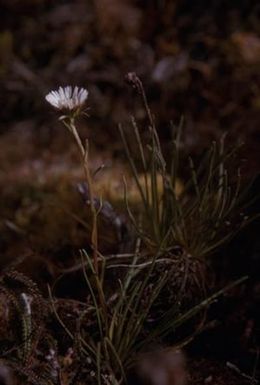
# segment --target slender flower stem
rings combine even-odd
[[[81,154],[85,176],[87,182],[88,188],[89,197],[91,214],[92,214],[92,224],[91,243],[93,251],[93,264],[95,275],[96,286],[98,293],[100,305],[102,307],[105,318],[105,325],[107,322],[106,316],[107,312],[106,303],[101,285],[99,274],[98,263],[98,246],[97,215],[97,211],[94,204],[94,197],[92,176],[90,171],[88,154],[89,155],[88,143],[86,140],[86,145],[84,146],[76,128],[75,124],[75,120],[73,116],[71,116],[68,123],[64,121],[64,123],[68,128],[74,137]]]
[[[74,117],[71,117],[70,119],[69,126],[70,130],[74,137],[81,153],[81,155],[84,161],[85,155],[85,149],[80,138],[77,130],[75,125],[75,121]]]
[[[86,179],[88,184],[90,201],[90,207],[92,215],[92,229],[91,240],[93,248],[93,253],[94,265],[96,273],[98,274],[98,249],[97,228],[97,213],[94,204],[94,196],[93,192],[92,179],[89,167],[88,159],[88,155],[87,151],[86,151],[84,159],[84,168]]]
[[[88,187],[90,206],[91,213],[92,217],[92,225],[91,242],[93,250],[93,254],[94,266],[96,274],[98,274],[98,250],[97,227],[97,212],[94,203],[94,198],[92,178],[89,166],[88,155],[88,148],[84,146],[75,125],[75,121],[74,117],[70,117],[69,122],[63,121],[65,125],[70,131],[74,137],[76,141],[78,147],[80,151],[83,163],[84,171]]]

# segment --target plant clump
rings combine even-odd
[[[127,178],[124,179],[125,216],[121,215],[115,207],[96,193],[95,176],[102,171],[102,166],[93,171],[91,167],[89,141],[82,138],[76,125],[80,116],[85,114],[84,107],[89,92],[83,88],[68,86],[49,93],[45,98],[61,115],[59,119],[70,133],[77,147],[85,179],[78,184],[75,197],[77,212],[68,212],[79,226],[66,233],[61,232],[59,241],[71,246],[77,261],[68,266],[63,262],[52,276],[44,297],[30,279],[17,271],[6,270],[1,276],[0,305],[4,315],[0,331],[11,329],[1,342],[1,364],[7,365],[23,380],[30,384],[51,385],[93,384],[104,385],[118,385],[151,383],[161,385],[168,385],[170,381],[180,385],[185,385],[187,380],[186,360],[182,350],[204,327],[207,308],[223,294],[247,278],[243,277],[218,290],[207,284],[209,257],[250,220],[244,216],[237,217],[243,206],[239,172],[235,185],[229,177],[228,164],[237,148],[225,151],[224,137],[217,143],[213,143],[198,165],[189,157],[186,177],[182,172],[181,137],[183,122],[177,127],[173,127],[170,160],[164,156],[154,118],[150,109],[142,83],[134,72],[127,75],[127,82],[138,92],[146,112],[147,130],[145,140],[135,118],[131,117],[131,134],[135,141],[136,152],[130,147],[125,129],[120,125],[119,129],[135,187],[135,200],[131,195]],[[48,214],[52,218],[53,224],[39,233],[39,239],[49,232],[57,233],[56,228],[60,226],[56,202]],[[109,227],[115,238],[109,251],[103,247],[105,238],[111,238],[111,233],[103,234]],[[66,296],[59,295],[61,281],[66,288]],[[78,243],[69,237],[73,231]],[[55,267],[55,254],[51,261]],[[43,194],[40,199],[45,200],[47,195]],[[62,240],[64,233],[69,238]]]

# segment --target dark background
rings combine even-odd
[[[168,140],[170,135],[169,120],[177,124],[181,116],[185,116],[185,147],[190,151],[196,151],[218,137],[223,131],[228,131],[231,143],[241,139],[246,142],[248,159],[247,172],[254,174],[257,168],[257,141],[259,137],[258,125],[260,106],[260,89],[259,74],[260,54],[259,23],[260,5],[258,1],[210,1],[170,0],[129,1],[125,0],[67,1],[37,0],[1,0],[0,25],[0,74],[1,132],[6,132],[9,128],[37,132],[37,136],[44,137],[45,144],[50,145],[52,134],[48,131],[53,122],[44,96],[48,91],[61,85],[73,84],[86,87],[90,93],[89,100],[90,112],[87,134],[100,149],[111,147],[112,154],[117,142],[116,125],[129,119],[129,115],[133,113],[141,120],[144,113],[137,99],[125,84],[124,77],[128,71],[134,71],[142,78],[162,138]]]

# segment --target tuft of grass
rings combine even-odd
[[[181,247],[186,253],[196,258],[203,258],[212,253],[226,242],[251,219],[243,215],[238,218],[237,214],[242,211],[243,191],[241,187],[241,178],[239,169],[234,183],[234,177],[230,178],[228,171],[230,161],[240,146],[238,145],[229,150],[225,150],[225,135],[223,135],[219,143],[213,142],[197,166],[191,157],[188,158],[188,164],[189,174],[186,178],[180,192],[180,181],[183,176],[181,172],[186,166],[182,161],[181,152],[181,143],[183,123],[183,118],[178,127],[173,127],[173,138],[171,144],[171,156],[169,162],[165,159],[161,147],[154,119],[150,110],[141,80],[134,74],[128,75],[130,83],[140,94],[147,115],[148,127],[148,141],[143,143],[138,125],[135,119],[131,118],[132,130],[131,129],[139,155],[136,159],[136,152],[130,148],[125,131],[120,124],[119,129],[127,157],[140,198],[141,203],[142,231],[138,225],[139,217],[135,216],[129,204],[127,195],[127,183],[125,187],[125,198],[129,216],[138,234],[145,243],[148,249],[154,251],[161,249],[163,253],[167,253],[177,247]],[[141,163],[141,178],[138,167]]]
[[[173,304],[165,313],[154,322],[149,321],[152,308],[161,294],[163,289],[173,277],[167,272],[161,275],[156,282],[151,283],[151,278],[159,256],[155,254],[150,264],[144,268],[139,266],[138,262],[140,255],[140,239],[138,239],[136,250],[132,257],[131,264],[122,278],[118,280],[116,288],[109,290],[110,282],[105,279],[109,271],[106,265],[106,259],[102,258],[102,266],[97,276],[92,260],[83,249],[81,253],[83,274],[92,299],[79,316],[76,329],[69,328],[62,319],[56,308],[57,300],[50,294],[53,311],[61,325],[71,339],[77,345],[82,360],[91,364],[92,375],[95,379],[95,384],[127,384],[127,375],[135,365],[137,355],[142,352],[155,341],[160,341],[169,334],[176,333],[177,329],[214,302],[220,296],[228,290],[244,281],[246,277],[237,280],[184,312],[180,312],[177,304]],[[190,339],[182,341],[179,346],[186,344]]]

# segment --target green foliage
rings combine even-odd
[[[79,317],[77,330],[69,329],[59,315],[56,309],[55,301],[50,293],[54,312],[61,325],[70,337],[78,346],[80,356],[88,362],[92,363],[92,371],[95,384],[125,384],[128,371],[132,368],[135,363],[136,355],[141,352],[154,341],[159,341],[170,333],[174,333],[178,327],[182,325],[211,304],[222,294],[234,286],[243,282],[245,278],[240,279],[181,314],[176,303],[161,317],[150,325],[149,331],[147,334],[147,321],[151,315],[150,311],[164,288],[172,278],[168,271],[161,275],[156,282],[152,282],[151,277],[158,259],[158,255],[154,256],[150,264],[143,268],[138,263],[140,256],[139,252],[140,240],[139,238],[136,250],[132,257],[131,263],[122,278],[117,280],[119,285],[112,292],[109,288],[110,283],[106,282],[105,277],[107,271],[106,260],[102,258],[102,265],[101,274],[97,276],[92,260],[85,251],[81,251],[83,271],[86,283],[91,294],[91,303],[86,304],[86,308]],[[88,327],[85,320],[92,321],[92,327]]]
[[[163,253],[168,252],[178,246],[182,248],[187,253],[197,258],[204,257],[211,253],[227,241],[243,226],[248,222],[248,218],[244,217],[236,218],[236,225],[233,220],[241,205],[241,196],[240,175],[239,170],[236,178],[231,181],[228,174],[228,165],[239,146],[235,146],[229,152],[224,148],[225,136],[222,137],[219,143],[213,142],[196,168],[192,158],[188,158],[189,168],[189,175],[183,185],[181,194],[176,193],[176,187],[183,176],[181,172],[185,165],[182,161],[181,150],[181,138],[183,122],[177,128],[173,128],[173,139],[171,145],[171,153],[170,160],[166,161],[162,152],[155,124],[140,80],[136,77],[133,82],[142,97],[148,120],[148,130],[149,138],[147,144],[142,140],[136,119],[132,118],[132,133],[134,134],[136,147],[139,151],[139,157],[135,157],[136,151],[131,150],[125,132],[120,125],[119,128],[128,160],[142,203],[141,213],[142,217],[142,232],[137,224],[138,220],[133,213],[127,201],[127,185],[125,197],[129,215],[139,235],[145,242],[149,249],[157,251],[160,247]],[[141,174],[146,183],[142,183],[137,165],[141,163]]]

